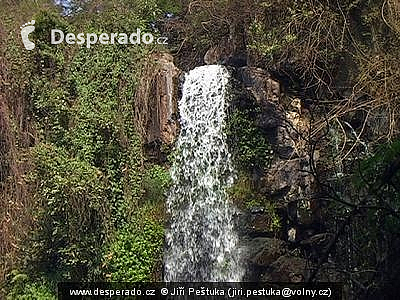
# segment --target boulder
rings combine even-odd
[[[302,258],[287,254],[280,257],[270,265],[270,270],[262,275],[261,280],[265,282],[303,282],[307,277],[309,272],[309,268],[306,260]]]
[[[309,249],[318,254],[326,250],[334,236],[332,233],[320,233],[322,234],[317,234],[313,235],[306,239],[300,242],[301,246],[307,249]]]
[[[285,243],[281,240],[274,238],[259,237],[251,240],[248,244],[249,252],[248,256],[248,260],[250,264],[263,267],[267,267],[273,263],[277,259],[281,256],[285,254],[287,250],[286,251]]]

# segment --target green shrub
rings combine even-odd
[[[230,145],[231,151],[234,155],[235,161],[239,169],[242,170],[251,171],[255,169],[259,169],[263,170],[271,160],[272,150],[265,135],[256,123],[256,117],[261,112],[258,106],[253,107],[241,109],[242,108],[235,109],[229,116],[227,127],[228,144]]]
[[[27,275],[14,270],[11,274],[12,277],[8,285],[10,286],[9,291],[6,297],[7,300],[53,300],[57,299],[52,288],[44,277],[39,277],[34,280]]]
[[[67,151],[48,144],[40,144],[34,149],[36,170],[32,177],[38,187],[35,196],[38,202],[38,208],[36,212],[39,228],[33,234],[33,239],[27,264],[29,268],[37,268],[42,272],[67,279],[81,280],[95,276],[98,254],[104,240],[105,230],[108,222],[109,208],[106,200],[102,172],[84,161],[69,157]]]
[[[169,171],[162,167],[163,166],[155,165],[148,170],[144,175],[143,181],[143,185],[145,192],[144,196],[144,200],[150,203],[159,203],[165,198],[165,194],[168,190],[171,185],[172,181]]]
[[[30,107],[20,106],[18,110],[28,110],[29,116],[35,123],[35,145],[25,151],[34,169],[28,178],[34,194],[32,213],[35,223],[29,240],[21,242],[22,263],[16,263],[30,277],[16,276],[9,289],[11,299],[52,299],[46,288],[34,283],[33,278],[41,276],[50,283],[67,280],[83,281],[104,279],[101,264],[105,249],[112,251],[115,259],[110,266],[114,278],[138,281],[150,278],[154,265],[162,254],[163,234],[163,223],[142,208],[143,203],[160,202],[170,182],[169,173],[159,166],[151,167],[145,172],[142,165],[143,158],[141,141],[134,129],[134,96],[141,67],[147,54],[160,48],[149,45],[98,45],[89,49],[75,45],[49,45],[49,32],[53,27],[68,32],[133,32],[137,27],[148,31],[148,25],[166,12],[178,12],[181,5],[176,1],[130,1],[104,1],[100,9],[92,9],[65,19],[55,13],[53,9],[46,9],[34,15],[36,30],[30,35],[36,46],[31,53],[21,49],[19,31],[7,38],[10,42],[4,49],[11,66],[9,73],[19,82],[11,88],[23,90]],[[126,261],[127,266],[121,270],[111,268]],[[129,258],[131,248],[141,255]],[[139,213],[148,213],[147,219],[143,221]],[[23,0],[27,4],[31,9],[33,4]],[[11,25],[4,32],[13,30]],[[8,24],[12,18],[7,17]]]
[[[368,158],[361,161],[358,171],[354,176],[353,180],[356,189],[363,193],[368,193],[369,196],[367,204],[373,207],[377,206],[377,210],[370,210],[367,219],[369,223],[370,234],[375,233],[377,236],[382,229],[394,234],[400,230],[400,221],[397,213],[400,208],[400,139],[388,144],[383,144],[378,147],[373,155]],[[378,223],[382,228],[376,228]],[[376,230],[371,230],[372,227]]]
[[[43,12],[37,18],[35,36],[38,46],[35,50],[37,60],[41,62],[37,70],[32,70],[31,87],[32,110],[34,114],[42,143],[34,148],[35,170],[31,177],[33,183],[39,187],[34,195],[39,205],[36,212],[39,225],[30,246],[28,261],[32,263],[30,269],[35,268],[54,278],[78,280],[97,279],[98,275],[100,254],[107,237],[117,228],[123,228],[130,222],[129,217],[131,211],[142,195],[141,188],[140,164],[142,155],[140,142],[134,130],[132,111],[136,72],[130,69],[144,53],[140,47],[131,47],[107,46],[89,49],[83,47],[71,52],[61,46],[49,47],[47,33],[51,26],[74,32],[74,25],[67,25],[57,16]]]
[[[151,215],[154,213],[153,208],[143,208],[136,213],[132,223],[125,228],[118,231],[113,241],[112,241],[103,257],[104,261],[103,265],[106,278],[111,281],[136,282],[152,281],[157,264],[160,262],[160,258],[163,251],[164,231],[163,222]]]

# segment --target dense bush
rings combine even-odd
[[[36,169],[33,180],[38,186],[35,197],[38,204],[36,216],[40,230],[33,233],[33,242],[28,251],[31,255],[28,259],[28,266],[37,268],[42,272],[59,276],[65,280],[69,279],[82,280],[86,278],[93,278],[97,263],[98,252],[105,240],[106,228],[110,214],[105,195],[104,179],[99,170],[84,161],[69,157],[65,150],[49,145],[39,144],[35,150]]]
[[[13,273],[9,275],[13,277],[10,281],[10,289],[8,294],[6,298],[8,300],[34,300],[38,299],[55,300],[56,298],[53,287],[50,287],[49,282],[47,282],[47,279],[39,276],[35,278],[29,278],[28,275],[16,272],[11,272]]]
[[[236,108],[228,115],[227,129],[226,131],[230,148],[235,158],[238,169],[250,172],[255,171],[263,173],[271,159],[272,155],[272,150],[263,131],[257,126],[257,121],[262,110],[256,105],[245,108]]]
[[[332,201],[329,206],[327,223],[334,222],[333,226],[345,226],[342,233],[343,237],[338,240],[334,253],[334,258],[339,270],[343,270],[346,275],[345,279],[351,282],[356,281],[360,284],[351,290],[353,298],[380,298],[384,295],[389,299],[397,297],[398,292],[397,279],[399,275],[400,261],[397,254],[400,243],[400,217],[399,213],[400,203],[400,154],[399,139],[392,143],[381,145],[374,149],[374,153],[359,161],[347,181],[335,189],[335,196],[338,201]]]
[[[145,207],[136,212],[132,223],[118,231],[109,246],[108,246],[103,258],[103,271],[106,279],[116,282],[147,282],[155,279],[159,280],[162,278],[155,278],[156,269],[163,251],[164,231],[164,224],[154,216],[154,210]]]

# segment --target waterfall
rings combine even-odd
[[[234,181],[234,173],[224,131],[226,118],[226,110],[227,88],[229,80],[229,73],[224,67],[216,65],[209,65],[196,68],[185,75],[182,98],[178,103],[181,121],[181,130],[176,145],[176,158],[172,167],[171,174],[173,181],[173,186],[167,201],[167,208],[171,218],[171,224],[166,236],[165,269],[164,277],[166,281],[176,281],[199,282],[206,281],[217,282],[240,281],[244,272],[239,262],[238,237],[234,229],[232,218],[235,210],[229,205],[226,190]]]

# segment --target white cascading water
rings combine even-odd
[[[226,190],[234,181],[234,173],[224,131],[226,119],[226,111],[227,87],[230,75],[224,66],[210,65],[196,68],[188,73],[185,77],[182,99],[178,103],[181,121],[181,130],[176,145],[177,155],[171,172],[173,181],[173,186],[167,201],[169,213],[171,217],[171,224],[166,236],[165,271],[164,277],[165,281],[196,282],[233,282],[242,280],[243,272],[239,259],[238,237],[234,229],[232,217],[235,210],[229,205]]]

